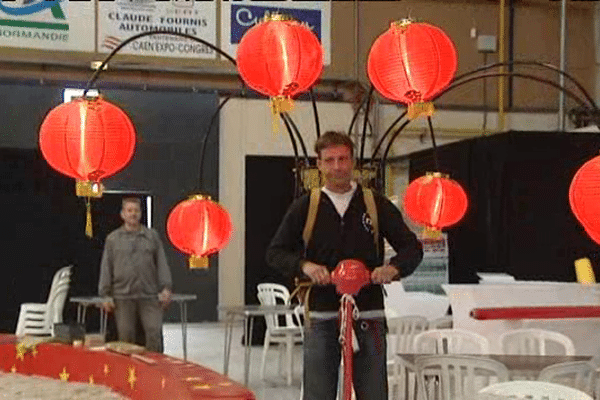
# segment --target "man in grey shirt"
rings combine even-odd
[[[119,340],[125,342],[134,343],[136,336],[136,323],[139,314],[145,334],[147,350],[158,352],[163,352],[162,327],[162,319],[163,309],[167,307],[171,300],[171,275],[162,243],[156,230],[141,225],[141,206],[140,199],[131,197],[122,199],[122,209],[120,214],[124,224],[107,236],[101,263],[99,283],[99,296],[112,299],[102,304],[107,313],[114,310]]]

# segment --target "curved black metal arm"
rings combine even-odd
[[[221,110],[230,99],[232,98],[233,94],[230,94],[221,102],[215,111],[212,116],[207,130],[202,142],[199,160],[199,190],[202,191],[202,175],[203,169],[204,159],[206,148],[208,141],[208,137],[210,134],[215,121]]]
[[[440,171],[438,153],[437,146],[435,140],[431,117],[427,115],[427,119],[431,137],[433,150],[434,158],[434,163],[436,171],[438,172]]]
[[[360,103],[355,112],[351,120],[351,122],[347,132],[348,135],[351,135],[352,131],[352,129],[360,111],[367,100],[371,95],[372,92],[369,92],[368,96],[363,98]]]
[[[139,38],[146,36],[158,34],[164,34],[178,36],[199,42],[209,47],[229,60],[235,67],[236,63],[234,58],[216,46],[200,38],[187,34],[178,32],[174,32],[166,30],[154,30],[141,33],[130,37],[121,43],[114,49],[109,54],[94,73],[88,82],[84,91],[83,96],[85,96],[97,79],[105,66],[114,55],[126,45]]]
[[[307,165],[309,165],[309,161],[307,149],[303,139],[296,125],[290,115],[284,112],[285,113],[281,113],[282,117],[291,125],[292,129],[295,133],[302,148]]]
[[[372,154],[372,155],[371,159],[375,159],[378,152],[384,141],[392,130],[397,124],[407,113],[406,109],[401,115],[397,118],[393,122],[387,129],[377,144]]]
[[[366,130],[369,119],[369,110],[374,89],[374,85],[371,85],[369,92],[367,96],[367,100],[365,108],[365,113],[364,117],[362,134],[360,151],[359,164],[362,167],[364,156],[364,151],[366,139]]]
[[[298,147],[296,141],[294,137],[294,133],[289,123],[281,112],[280,117],[284,123],[288,132],[293,149],[296,161],[296,165],[297,163],[298,165],[297,160],[299,157]]]
[[[396,130],[390,140],[389,140],[383,155],[379,163],[380,171],[380,177],[382,188],[385,183],[385,164],[390,150],[393,143],[396,138],[401,132],[412,120],[408,119],[403,122],[401,126]]]
[[[553,71],[565,76],[569,80],[579,89],[594,109],[598,109],[596,103],[586,90],[574,77],[557,67],[551,64],[528,60],[515,60],[511,62],[497,63],[487,65],[468,72],[455,77],[454,82],[469,76],[483,71],[502,66],[525,65],[530,65],[542,67]],[[511,74],[515,72],[508,72]]]
[[[320,124],[317,108],[316,103],[316,101],[312,87],[311,86],[309,93],[312,105],[314,117],[315,117],[315,123],[316,135],[317,139],[319,138],[321,133]]]
[[[509,76],[531,79],[539,82],[547,84],[565,92],[568,96],[572,98],[582,106],[587,109],[585,101],[578,97],[571,91],[567,89],[562,87],[558,84],[549,80],[542,78],[537,77],[533,75],[518,73],[495,73],[483,74],[460,81],[453,84],[448,87],[441,92],[430,101],[436,100],[444,94],[451,90],[470,82],[480,79],[492,77]]]

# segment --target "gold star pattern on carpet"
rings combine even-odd
[[[24,346],[20,343],[19,342],[16,346],[16,359],[20,359],[20,360],[24,361],[24,355],[25,355],[27,351]]]
[[[197,390],[202,390],[209,389],[211,386],[208,384],[199,384],[201,385],[196,385],[192,387]]]
[[[129,367],[128,370],[128,376],[127,381],[130,385],[131,389],[134,389],[137,378],[135,374],[135,368],[133,367]]]
[[[17,369],[16,370],[16,365],[13,365],[11,368],[11,372],[14,373],[16,373]]]
[[[92,374],[91,376],[90,374],[89,379],[89,383],[90,385],[94,385],[95,382]]]
[[[29,352],[31,352],[34,357],[38,354],[37,349],[35,344],[28,344],[20,342],[21,343],[17,343],[15,348],[16,350],[16,359],[21,359],[19,360],[24,361],[24,359],[25,355]]]
[[[166,378],[163,376],[161,380],[161,388],[164,389],[166,385]]]
[[[59,375],[61,381],[68,381],[70,374],[66,371],[66,367],[64,367],[62,372]]]
[[[104,364],[104,369],[103,369],[105,376],[109,376],[108,375],[110,371],[109,365],[108,364]]]

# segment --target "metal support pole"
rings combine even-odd
[[[561,0],[560,35],[560,63],[559,67],[561,71],[566,71],[566,12],[567,0]],[[562,89],[559,93],[558,129],[560,131],[565,131],[565,95]],[[559,85],[564,89],[565,78],[563,74],[559,74]]]

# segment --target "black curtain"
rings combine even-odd
[[[4,227],[2,246],[2,266],[0,270],[0,281],[4,283],[3,307],[0,312],[0,331],[14,332],[20,304],[26,302],[46,302],[53,274],[63,266],[75,263],[73,247],[85,228],[85,204],[74,195],[74,184],[72,180],[49,169],[46,162],[37,150],[0,148],[0,212]],[[64,196],[70,192],[73,196]],[[79,281],[74,276],[74,282]]]
[[[594,258],[600,247],[588,237],[572,213],[569,205],[568,190],[574,174],[586,161],[597,155],[600,148],[600,134],[590,133],[535,132],[510,132],[453,143],[439,148],[440,170],[462,185],[469,199],[469,207],[465,216],[456,226],[448,229],[450,248],[450,283],[477,283],[476,272],[506,272],[522,280],[575,281],[574,260],[586,256]],[[433,169],[433,152],[428,150],[410,155],[410,181]]]
[[[287,209],[291,204],[294,198],[295,183],[293,170],[295,165],[294,157],[246,156],[246,193],[245,216],[246,233],[245,240],[245,304],[258,304],[256,284],[266,282],[283,284],[293,291],[293,282],[285,277],[277,270],[267,266],[265,259],[265,252]],[[253,344],[262,345],[266,326],[263,318],[256,318],[253,331]]]

